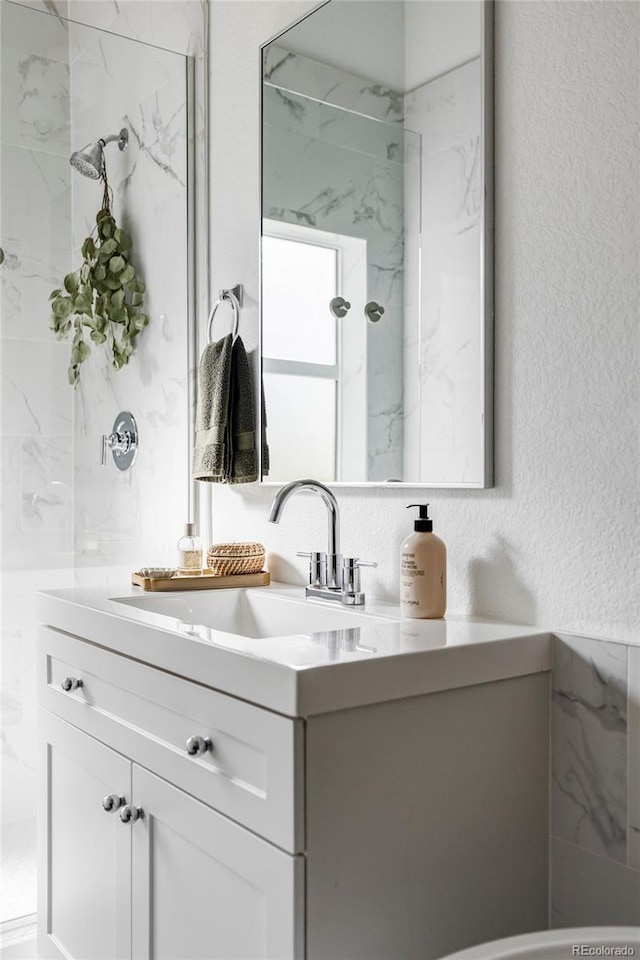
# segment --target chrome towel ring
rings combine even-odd
[[[242,299],[243,289],[241,283],[232,288],[220,290],[218,298],[213,305],[208,320],[208,330],[207,339],[208,343],[213,343],[212,336],[213,321],[217,310],[224,301],[230,302],[233,312],[233,340],[235,341],[238,335],[239,330],[240,308],[242,304]]]

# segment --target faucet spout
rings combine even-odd
[[[321,482],[310,479],[302,479],[291,482],[278,491],[273,501],[269,518],[270,522],[279,523],[285,505],[291,496],[299,492],[311,492],[321,497],[327,509],[328,523],[327,587],[334,589],[341,589],[340,552],[340,517],[338,503],[332,491]]]

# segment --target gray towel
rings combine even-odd
[[[252,371],[242,339],[237,337],[232,350],[230,397],[231,442],[230,475],[228,482],[234,484],[254,482],[258,479],[258,462],[256,446],[256,413]]]
[[[264,389],[264,378],[260,377],[261,389],[261,429],[260,433],[261,445],[261,473],[263,478],[269,474],[270,464],[270,456],[267,437],[267,420],[266,405]],[[260,361],[256,350],[247,354],[249,364],[252,369],[260,369]]]
[[[243,344],[239,337],[234,343],[231,334],[206,347],[200,360],[196,417],[196,438],[193,461],[193,475],[196,480],[221,483],[242,483],[257,481],[257,462],[255,442],[255,429],[256,419],[251,371]]]

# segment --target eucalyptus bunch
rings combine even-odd
[[[73,333],[70,365],[68,369],[69,384],[76,386],[79,381],[81,364],[89,357],[91,351],[86,335],[95,344],[108,343],[112,356],[112,365],[117,370],[127,364],[134,350],[136,337],[150,322],[144,311],[145,284],[138,276],[130,260],[132,241],[126,232],[118,227],[110,209],[109,188],[105,178],[105,187],[102,207],[96,217],[96,226],[92,234],[84,240],[81,249],[83,261],[78,270],[64,277],[63,288],[54,290],[50,293],[51,312],[49,326],[59,340],[66,339]]]

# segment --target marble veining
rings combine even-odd
[[[609,859],[627,863],[627,650],[626,646],[562,635],[555,642],[552,702],[552,834]]]
[[[380,84],[373,84],[356,75],[291,51],[272,43],[264,50],[263,63],[263,76],[265,83],[338,107],[342,107],[370,118],[399,123],[403,121],[403,96],[399,92]]]
[[[187,302],[186,116],[184,59],[171,52],[137,44],[121,36],[101,36],[83,48],[72,64],[72,96],[81,99],[88,82],[96,76],[106,97],[110,88],[109,76],[118,75],[117,95],[110,95],[114,130],[124,123],[131,129],[129,147],[123,154],[113,151],[107,158],[115,218],[132,235],[135,266],[146,283],[145,308],[152,322],[139,339],[131,362],[115,374],[105,350],[93,349],[75,394],[74,547],[77,565],[131,562],[172,562],[168,545],[185,519],[187,488],[187,373],[186,364]],[[104,468],[99,461],[99,440],[121,408],[133,411],[141,432],[139,455],[132,471],[120,475],[109,460]],[[77,246],[90,229],[99,197],[94,183],[78,176],[74,181],[74,242]],[[84,104],[75,119],[74,135],[79,141],[90,139],[95,120]]]
[[[35,590],[75,582],[109,583],[113,575],[108,565],[120,561],[116,576],[121,582],[135,562],[172,563],[176,537],[187,515],[187,275],[185,59],[161,46],[202,57],[207,5],[203,2],[126,3],[106,2],[33,2],[24,4],[2,3],[2,169],[1,173],[2,243],[6,256],[0,276],[1,497],[0,512],[2,571],[2,706],[3,826],[35,816]],[[119,128],[127,119],[134,129],[128,152],[106,152],[117,217],[133,236],[139,269],[147,284],[146,304],[152,321],[129,368],[114,375],[101,351],[93,352],[82,387],[72,392],[66,378],[70,344],[56,342],[47,326],[49,293],[78,262],[81,242],[93,228],[101,197],[100,186],[71,170],[69,151]],[[100,465],[100,441],[119,409],[132,409],[141,427],[140,457],[132,474],[124,475]],[[200,172],[205,141],[203,104],[196,113],[195,141]],[[23,881],[5,861],[1,868],[16,893]],[[29,843],[33,838],[33,823],[25,828]],[[102,104],[97,127],[95,102]],[[3,908],[13,901],[2,893]]]
[[[421,221],[418,228],[421,238],[420,289],[419,300],[406,291],[404,368],[417,370],[419,385],[417,392],[411,376],[405,376],[405,404],[413,412],[406,421],[404,455],[405,475],[438,482],[478,482],[483,476],[482,346],[479,307],[481,294],[480,259],[482,223],[480,62],[479,58],[417,88],[405,96],[405,124],[421,136]],[[407,194],[418,192],[416,181],[406,186]]]
[[[402,474],[403,419],[401,322],[404,291],[404,215],[405,145],[410,135],[398,126],[360,115],[363,82],[332,68],[328,68],[334,85],[331,98],[316,84],[323,65],[296,55],[277,55],[270,48],[266,69],[271,84],[282,81],[286,69],[288,87],[265,86],[263,104],[264,214],[267,218],[312,227],[331,233],[367,241],[367,288],[361,295],[384,305],[385,313],[382,323],[366,325],[366,378],[368,393],[366,420],[367,479],[382,481]],[[340,86],[342,109],[336,108],[333,93]],[[354,475],[342,479],[362,479],[361,469]],[[294,80],[301,85],[293,93]]]

